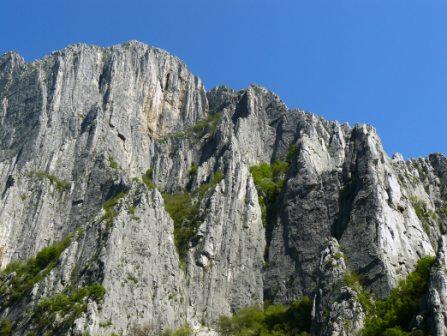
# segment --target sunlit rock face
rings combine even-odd
[[[306,294],[314,300],[313,334],[325,335],[354,335],[362,329],[365,315],[354,291],[341,283],[347,271],[362,275],[365,288],[383,298],[410,272],[421,257],[438,253],[437,265],[441,265],[445,246],[437,243],[445,233],[447,217],[447,159],[439,153],[422,159],[406,161],[399,155],[389,158],[383,149],[379,138],[372,126],[339,124],[297,109],[289,109],[274,93],[255,85],[240,91],[220,86],[207,92],[202,83],[179,59],[159,49],[133,41],[108,48],[76,44],[31,63],[26,63],[18,54],[8,53],[0,57],[0,261],[3,268],[12,261],[26,260],[45,247],[72,235],[69,243],[49,272],[35,282],[28,298],[0,308],[2,317],[15,322],[14,334],[26,335],[38,327],[33,310],[43,300],[82,286],[101,284],[106,292],[101,300],[88,299],[87,306],[67,327],[63,333],[101,335],[133,335],[140,329],[155,332],[188,324],[201,335],[210,334],[218,318],[247,306],[261,306],[264,301],[288,303]],[[288,162],[283,185],[266,217],[249,167],[277,161]],[[189,197],[194,207],[193,227],[180,254],[175,219],[168,211],[167,196],[180,194]],[[439,335],[445,334],[445,267],[433,270],[430,291],[430,303],[436,313],[432,322]],[[145,173],[153,185],[141,183]]]

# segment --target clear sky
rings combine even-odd
[[[431,152],[447,152],[447,1],[443,0],[234,0],[47,0],[0,0],[0,53],[15,50],[30,61],[73,43],[83,42],[106,46],[134,39],[165,49],[184,60],[192,71],[201,78],[209,89],[218,84],[225,84],[240,90],[252,83],[257,83],[277,93],[289,107],[298,107],[332,119],[353,124],[360,122],[374,125],[382,138],[387,153],[402,152],[406,158],[424,156]]]

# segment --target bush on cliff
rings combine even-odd
[[[309,335],[311,324],[311,314],[312,304],[311,299],[307,297],[303,297],[302,299],[294,301],[291,305],[270,305],[263,310],[256,307],[252,307],[244,308],[235,313],[232,317],[225,316],[220,318],[218,324],[218,330],[221,336],[244,336],[248,335],[257,336],[271,336],[269,335],[280,336],[297,335],[302,336]]]

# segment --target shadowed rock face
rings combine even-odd
[[[164,51],[134,41],[108,48],[75,45],[29,64],[16,53],[7,53],[0,58],[0,261],[3,268],[10,262],[31,257],[44,247],[77,231],[55,267],[35,285],[29,298],[1,308],[1,316],[13,321],[16,335],[25,335],[36,326],[31,312],[35,304],[69,288],[101,283],[107,291],[102,301],[89,300],[87,308],[68,328],[76,336],[88,331],[91,335],[130,334],[139,328],[160,329],[190,324],[198,330],[203,325],[213,326],[218,317],[246,306],[261,305],[264,300],[287,303],[303,295],[315,296],[314,333],[328,335],[354,335],[363,327],[364,314],[354,291],[340,282],[346,269],[362,275],[365,287],[380,297],[386,296],[399,280],[410,272],[420,257],[437,253],[439,240],[446,233],[447,211],[447,159],[439,153],[424,159],[405,161],[398,155],[388,158],[374,129],[365,125],[350,126],[328,121],[309,113],[288,108],[274,93],[254,85],[240,92],[221,86],[207,92],[199,79],[190,73],[182,62]],[[249,167],[265,162],[270,163],[278,160],[289,161],[285,184],[271,208],[268,222],[264,223],[257,192]],[[162,193],[189,193],[197,208],[194,222],[197,228],[190,237],[186,256],[181,261],[176,249],[173,220],[166,210]],[[446,294],[441,272],[433,275],[430,300],[435,308]],[[150,167],[156,188],[151,189],[141,183],[141,177]],[[328,269],[324,261],[341,252],[344,257]],[[432,325],[440,331],[445,325],[440,311]],[[102,204],[116,198],[112,211]],[[212,182],[217,172],[222,178]]]

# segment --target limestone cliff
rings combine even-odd
[[[255,85],[239,92],[223,86],[207,92],[200,80],[178,59],[161,50],[134,41],[108,48],[76,44],[28,64],[16,52],[0,56],[0,263],[7,271],[2,274],[0,315],[12,323],[13,335],[50,332],[55,334],[132,335],[138,328],[157,331],[189,324],[202,332],[212,329],[220,315],[227,315],[242,307],[260,305],[265,301],[288,303],[305,294],[314,298],[314,333],[325,335],[354,335],[362,329],[364,314],[355,290],[342,283],[346,271],[362,274],[364,287],[378,297],[385,297],[414,267],[419,258],[437,253],[439,240],[445,239],[447,219],[447,157],[435,153],[428,158],[406,161],[399,155],[388,158],[372,126],[339,124],[297,109],[289,109],[274,93]],[[287,161],[280,192],[266,211],[249,169],[255,165]],[[447,326],[441,305],[446,296],[445,265],[433,271],[429,300],[436,311],[433,326],[441,336]],[[57,295],[64,295],[77,310],[71,315],[45,310]],[[30,259],[45,247],[65,240],[65,244],[48,263]],[[29,277],[22,266],[5,266],[17,260],[34,267]],[[189,211],[182,219],[170,210]],[[106,289],[99,296],[96,285]],[[42,324],[39,314],[49,322]]]

